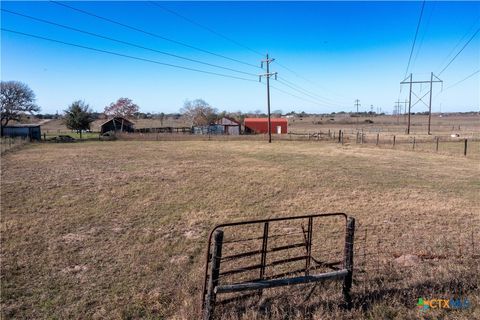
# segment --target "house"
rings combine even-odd
[[[123,117],[115,117],[108,120],[101,124],[100,125],[100,130],[101,134],[111,131],[115,132],[119,131],[124,132],[134,132],[134,123]]]
[[[245,133],[268,133],[268,118],[244,118]],[[288,124],[288,120],[283,118],[271,118],[271,133],[283,134],[287,133]]]
[[[217,126],[218,125],[223,126],[223,133],[227,135],[239,135],[241,130],[241,124],[235,120],[231,118],[228,117],[224,117],[216,121]]]
[[[11,124],[13,125],[3,126],[1,130],[2,136],[17,137],[21,137],[25,139],[41,141],[41,133],[40,124]]]

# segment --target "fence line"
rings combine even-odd
[[[25,138],[17,137],[1,137],[0,142],[0,154],[2,155],[11,150],[13,150],[22,146],[30,142],[29,141],[29,140]]]

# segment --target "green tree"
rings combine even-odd
[[[80,140],[82,137],[82,130],[89,130],[91,124],[94,120],[93,116],[88,104],[81,100],[77,100],[72,103],[65,112],[64,122],[67,127],[72,130],[76,130],[80,135]]]

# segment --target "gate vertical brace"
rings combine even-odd
[[[223,236],[223,230],[216,230],[213,236],[214,240],[213,247],[211,267],[209,275],[208,289],[207,293],[204,317],[205,320],[209,320],[213,319],[216,297],[215,288],[218,284],[219,273],[220,269],[220,265],[222,252]]]
[[[347,221],[346,232],[345,244],[344,259],[344,268],[347,269],[348,273],[344,278],[343,291],[344,302],[347,308],[350,309],[352,305],[352,301],[350,291],[352,286],[353,276],[353,264],[354,242],[355,220],[353,217],[349,217]]]
[[[265,275],[266,256],[267,252],[268,240],[268,235],[269,223],[265,221],[264,226],[263,239],[262,243],[261,262],[260,275],[260,279],[263,279]]]
[[[307,254],[305,270],[305,276],[309,276],[309,272],[311,261],[311,250],[312,244],[313,224],[313,219],[311,216],[308,221],[307,238]]]

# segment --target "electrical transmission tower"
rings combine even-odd
[[[261,78],[264,77],[267,79],[267,99],[268,119],[268,125],[269,143],[271,143],[271,121],[270,100],[270,87],[269,80],[271,76],[274,76],[276,81],[277,77],[277,72],[270,73],[269,64],[275,60],[274,58],[269,58],[268,52],[266,55],[266,60],[262,60],[261,63],[261,67],[262,69],[265,62],[266,66],[266,73],[264,74],[259,75],[259,80],[261,83]]]
[[[408,102],[407,101],[407,100],[403,102],[399,100],[398,99],[395,103],[394,110],[394,114],[396,114],[397,118],[397,123],[399,123],[400,115],[401,113],[402,115],[402,106],[403,104],[405,110]],[[404,114],[406,114],[406,110],[404,112]]]
[[[413,76],[412,74],[401,82],[401,85],[405,84],[409,84],[408,114],[407,134],[410,134],[411,118],[410,120],[411,112],[411,108],[417,104],[417,103],[421,102],[429,108],[428,129],[428,134],[431,135],[431,111],[432,101],[433,83],[441,82],[443,86],[443,81],[436,76],[431,72],[430,80],[426,81],[413,81]],[[420,98],[412,89],[412,84],[422,84],[425,83],[430,83],[430,89]],[[427,105],[423,100],[429,93],[429,104]],[[418,99],[412,106],[412,94]]]

